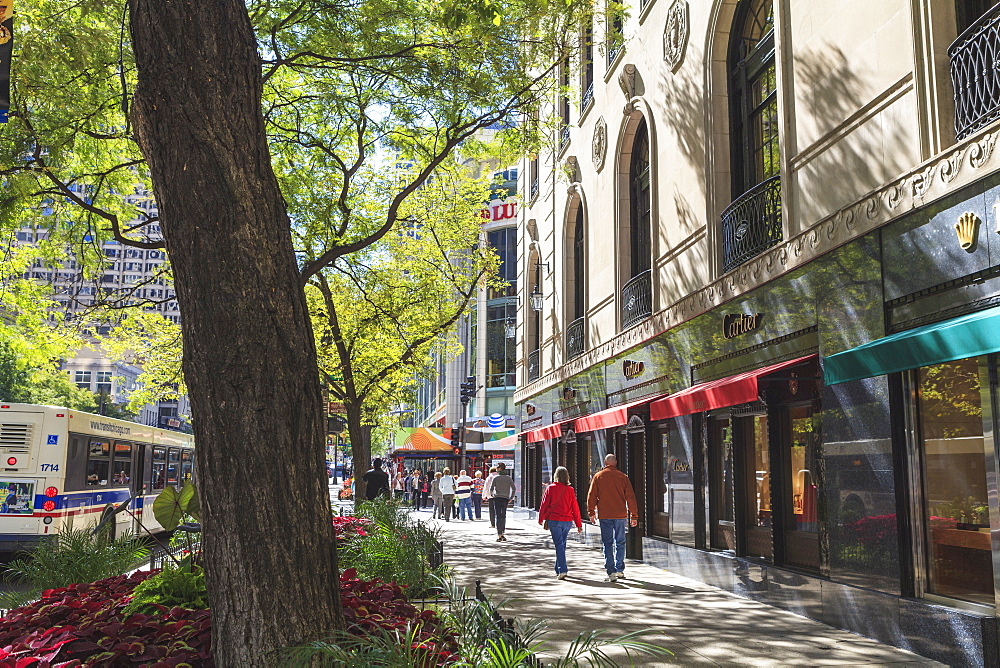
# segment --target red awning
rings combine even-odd
[[[660,396],[654,396],[619,405],[593,414],[575,419],[574,432],[579,433],[621,426],[628,423],[628,412],[631,408],[651,402]]]
[[[525,432],[526,436],[526,442],[531,443],[540,442],[549,439],[561,438],[562,432],[561,425],[565,422],[559,422],[543,427]]]
[[[795,365],[816,357],[815,354],[728,377],[695,385],[653,402],[650,408],[650,420],[661,420],[741,404],[757,401],[759,396],[758,379],[781,369]]]

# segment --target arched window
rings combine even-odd
[[[585,243],[583,213],[583,208],[580,204],[577,209],[576,219],[574,227],[573,252],[573,297],[574,301],[573,312],[573,320],[583,318],[585,314]]]
[[[573,235],[569,249],[570,272],[567,279],[572,282],[567,291],[572,300],[567,306],[566,317],[569,323],[566,329],[565,348],[565,358],[569,360],[581,355],[586,349],[585,333],[586,325],[585,283],[586,277],[586,250],[584,228],[584,216],[582,200],[577,199],[576,210],[572,226]]]
[[[731,122],[730,130],[731,144],[733,203],[723,214],[723,270],[728,271],[781,241],[782,237],[780,200],[780,167],[774,34],[774,20],[772,0],[743,0],[737,8],[728,57]]]
[[[651,217],[650,146],[647,122],[643,117],[639,122],[633,137],[629,161],[628,183],[629,187],[628,234],[629,238],[627,280],[622,289],[621,302],[622,328],[628,328],[652,314],[652,292],[651,269],[652,252]]]
[[[633,278],[650,269],[651,263],[651,208],[649,144],[646,121],[641,120],[634,137],[631,154],[629,175],[630,199],[630,227],[631,249],[630,255],[631,277]]]

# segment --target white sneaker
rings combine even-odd
[[[616,573],[618,579],[625,579],[625,573],[622,571],[620,571]]]
[[[557,579],[560,580],[564,580],[568,577],[566,572],[561,572],[556,575]]]
[[[618,574],[616,573],[609,573],[604,581],[607,582],[616,582],[618,578]]]

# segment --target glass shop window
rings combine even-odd
[[[161,490],[165,488],[166,480],[166,448],[162,447],[153,447],[152,477],[152,490]]]
[[[767,416],[762,416],[753,417],[753,453],[755,465],[756,492],[755,499],[756,507],[755,526],[768,528],[772,526],[771,501],[770,460],[767,427]]]
[[[972,358],[920,368],[918,372],[918,408],[923,467],[925,533],[928,543],[928,591],[934,594],[992,605],[994,601],[994,589],[986,472],[980,359]]]
[[[789,487],[792,494],[791,504],[794,521],[793,530],[818,533],[817,505],[816,450],[816,423],[811,406],[801,406],[790,409],[790,417],[792,437],[790,445],[790,467],[791,483]]]
[[[132,459],[132,443],[115,442],[112,472],[112,477],[113,485],[118,486],[128,486],[131,481]]]
[[[93,439],[89,442],[86,475],[86,486],[89,488],[107,486],[108,482],[111,456],[111,449],[110,442],[106,440]]]

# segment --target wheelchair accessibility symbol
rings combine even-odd
[[[47,438],[47,445],[58,445],[58,435],[48,435]]]

